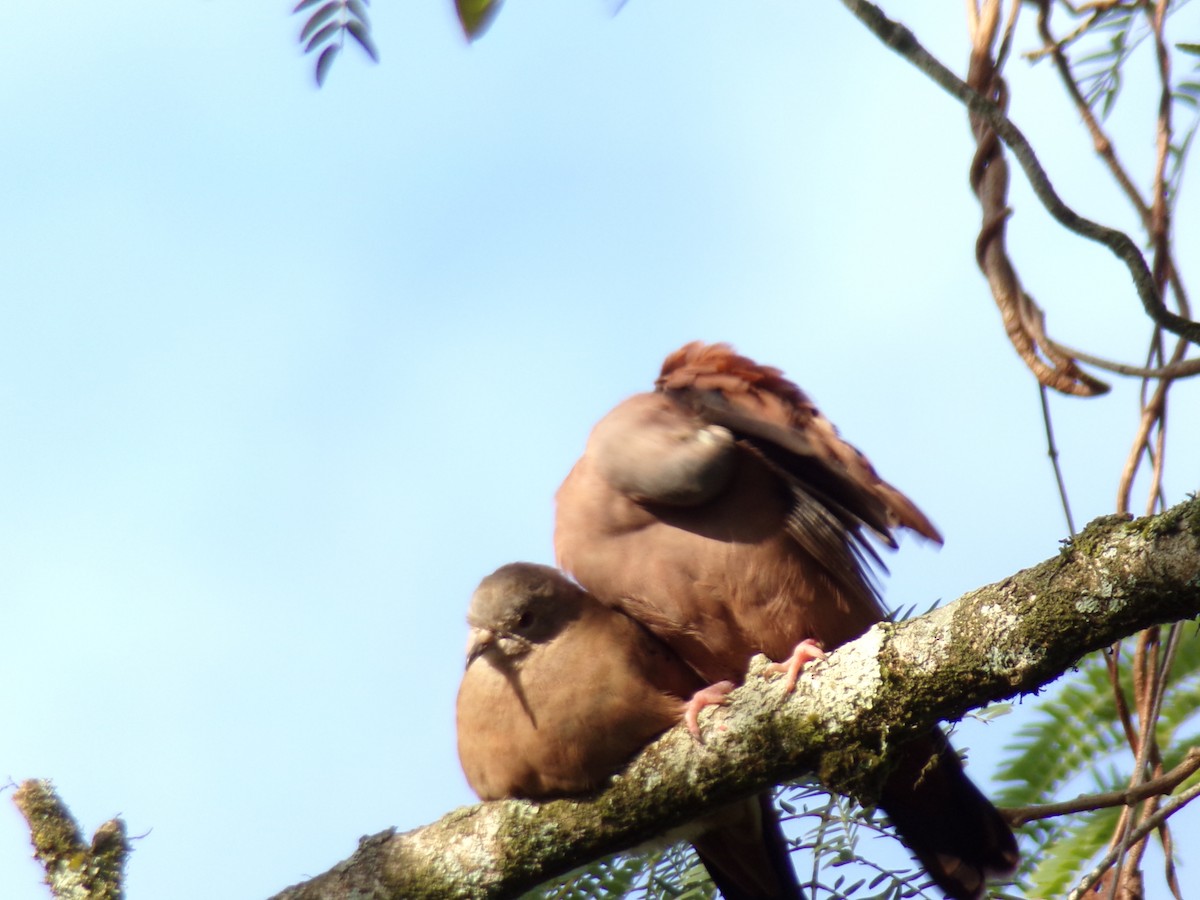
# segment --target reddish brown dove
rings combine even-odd
[[[777,369],[758,365],[724,344],[688,344],[665,359],[655,392],[635,395],[617,406],[595,426],[583,455],[558,491],[555,546],[560,566],[602,602],[630,615],[667,644],[707,682],[743,680],[751,657],[760,652],[789,670],[788,690],[804,662],[857,637],[885,615],[866,569],[877,557],[863,531],[894,547],[893,530],[902,526],[940,543],[939,532],[908,498],[880,478],[863,455],[845,441],[805,394]],[[987,878],[1012,873],[1019,856],[1010,828],[967,777],[940,729],[907,749],[882,791],[880,803],[913,853],[948,897],[958,900],[981,898]]]
[[[599,602],[552,568],[519,562],[502,567],[483,580],[470,602],[467,666],[457,699],[458,754],[469,784],[482,799],[518,798],[541,799],[591,792],[600,787],[650,741],[685,717],[692,695],[699,693],[701,704],[717,701],[732,685],[708,687],[671,650],[635,621]],[[777,819],[767,794],[720,810],[688,830],[690,839],[726,900],[803,900]]]

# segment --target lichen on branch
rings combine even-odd
[[[29,826],[35,856],[47,874],[45,880],[54,897],[75,900],[120,900],[123,896],[123,871],[130,850],[123,822],[118,818],[111,819],[97,829],[90,844],[85,841],[78,825],[48,780],[26,780],[18,788],[12,798]]]

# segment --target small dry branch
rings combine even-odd
[[[45,870],[47,883],[54,897],[73,900],[122,900],[124,866],[130,850],[123,822],[118,818],[111,819],[97,829],[90,844],[85,841],[79,826],[47,780],[29,780],[20,785],[12,798],[28,824],[36,858]]]

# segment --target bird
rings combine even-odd
[[[666,646],[637,621],[601,603],[553,567],[522,562],[505,565],[483,579],[469,602],[467,660],[456,703],[457,752],[468,783],[481,799],[523,798],[537,801],[596,792],[657,735],[685,720],[691,700],[699,694],[702,705],[721,701],[733,685],[707,685]],[[684,830],[726,900],[803,900],[778,818],[767,794],[723,807]]]
[[[596,424],[581,456],[557,491],[554,543],[558,566],[601,602],[641,622],[707,682],[743,682],[752,656],[764,654],[786,672],[785,690],[791,691],[802,665],[855,638],[886,617],[872,572],[883,563],[868,536],[892,549],[902,528],[940,545],[941,533],[909,498],[880,477],[866,457],[843,438],[814,402],[777,368],[757,364],[727,344],[696,342],[667,355],[653,391],[626,398]],[[988,880],[1012,874],[1019,859],[1015,840],[1005,820],[969,779],[940,727],[905,747],[880,792],[879,804],[920,864],[950,900],[978,900]]]

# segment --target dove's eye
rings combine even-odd
[[[518,620],[518,626],[523,629],[528,628],[533,622],[534,618],[533,613],[526,609],[520,616]]]

